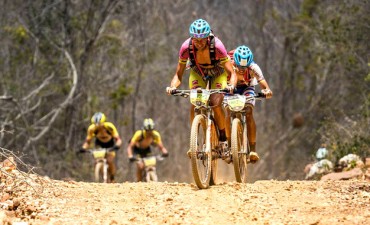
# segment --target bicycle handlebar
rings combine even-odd
[[[266,99],[266,95],[263,93],[257,93],[254,97],[257,99]]]
[[[78,152],[76,153],[88,153],[93,154],[94,151],[106,150],[108,152],[114,152],[120,150],[113,147],[109,147],[111,148],[101,148],[87,149],[83,151],[81,150]]]
[[[207,89],[203,89],[199,88],[200,89],[184,90],[180,90],[176,89],[171,92],[171,95],[177,96],[188,97],[193,90],[197,90],[198,93],[200,93],[204,90],[208,90]],[[223,89],[209,89],[210,94],[223,93],[230,93],[229,89],[225,88]]]
[[[163,156],[163,154],[154,154],[156,155],[152,155],[144,157],[135,157],[135,156],[131,158],[130,162],[137,162],[141,160],[143,160],[143,158],[150,157],[154,157],[159,161],[163,161],[166,157]]]

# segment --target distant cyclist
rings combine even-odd
[[[328,150],[326,149],[326,145],[324,142],[317,151],[315,155],[316,159],[319,161],[323,159],[326,159],[328,156]]]
[[[144,165],[142,161],[136,158],[143,158],[148,156],[152,154],[151,145],[158,146],[162,153],[163,158],[168,156],[168,152],[162,143],[160,135],[158,131],[154,129],[155,125],[153,120],[150,118],[145,118],[143,124],[143,129],[136,131],[134,135],[131,139],[129,144],[127,148],[127,152],[130,162],[137,162],[137,180],[138,182],[142,180],[142,176]]]
[[[122,141],[116,128],[111,122],[106,122],[106,116],[101,112],[96,112],[91,119],[91,124],[88,128],[87,132],[87,136],[81,150],[82,152],[92,147],[91,141],[95,138],[95,148],[101,147],[102,148],[110,148],[118,150],[122,144]],[[110,182],[115,182],[116,166],[114,160],[115,156],[115,152],[113,151],[108,153],[107,161],[108,165],[108,171]]]
[[[236,73],[237,77],[237,82],[236,89],[235,93],[247,96],[255,95],[255,85],[259,84],[263,92],[266,96],[266,98],[271,98],[273,93],[270,89],[268,84],[264,77],[262,72],[260,68],[253,60],[253,54],[249,47],[243,45],[238,47],[234,50],[228,53],[233,59],[233,67]],[[247,102],[246,116],[247,122],[247,131],[250,148],[251,151],[250,156],[250,160],[253,164],[258,161],[259,157],[256,151],[256,126],[255,121],[253,115],[253,111],[255,103],[255,100],[251,100],[253,101]],[[229,117],[230,113],[226,116]]]

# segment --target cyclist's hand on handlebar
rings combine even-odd
[[[168,151],[167,153],[162,153],[162,155],[160,155],[164,158],[168,157],[169,155]]]
[[[175,87],[168,87],[167,86],[166,91],[169,95],[174,94],[172,93],[178,89]]]
[[[228,84],[226,87],[226,88],[229,92],[229,93],[233,94],[233,93],[235,89],[234,85],[232,85]]]
[[[131,163],[136,161],[136,158],[134,157],[129,157],[129,162]]]
[[[87,152],[87,150],[83,148],[82,148],[80,149],[79,149],[78,153],[83,153]]]
[[[111,149],[117,151],[121,148],[119,146],[115,146]]]
[[[266,99],[268,99],[272,98],[273,93],[272,92],[270,89],[264,89],[260,91],[266,96]]]

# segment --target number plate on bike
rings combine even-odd
[[[226,100],[228,105],[232,111],[239,111],[243,109],[245,105],[246,101],[246,100],[245,96],[241,95],[234,95],[232,96],[227,96],[227,99],[225,96],[225,100]]]
[[[100,158],[104,158],[106,153],[106,151],[104,150],[96,150],[98,151],[93,151],[93,156],[95,159]]]
[[[156,164],[156,157],[154,156],[150,156],[152,157],[147,157],[143,158],[144,164],[146,166],[155,166]]]
[[[190,101],[193,105],[198,106],[206,105],[210,96],[210,95],[209,91],[205,90],[202,90],[202,92],[198,92],[198,90],[194,90],[196,89],[192,90],[191,89],[190,97]]]

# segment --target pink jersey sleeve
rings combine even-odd
[[[216,59],[220,59],[220,60],[224,59],[228,57],[227,51],[224,45],[221,40],[216,37],[215,38],[215,43],[216,55]]]
[[[179,62],[182,63],[186,64],[186,62],[189,57],[189,50],[188,50],[190,38],[188,38],[182,45],[179,52]]]
[[[228,60],[228,56],[227,51],[224,45],[221,40],[216,37],[215,38],[215,43],[216,59],[222,61],[220,62],[224,62]],[[188,51],[189,46],[189,42],[191,39],[192,38],[188,38],[182,45],[179,52],[179,62],[185,64],[189,57],[189,49]]]

